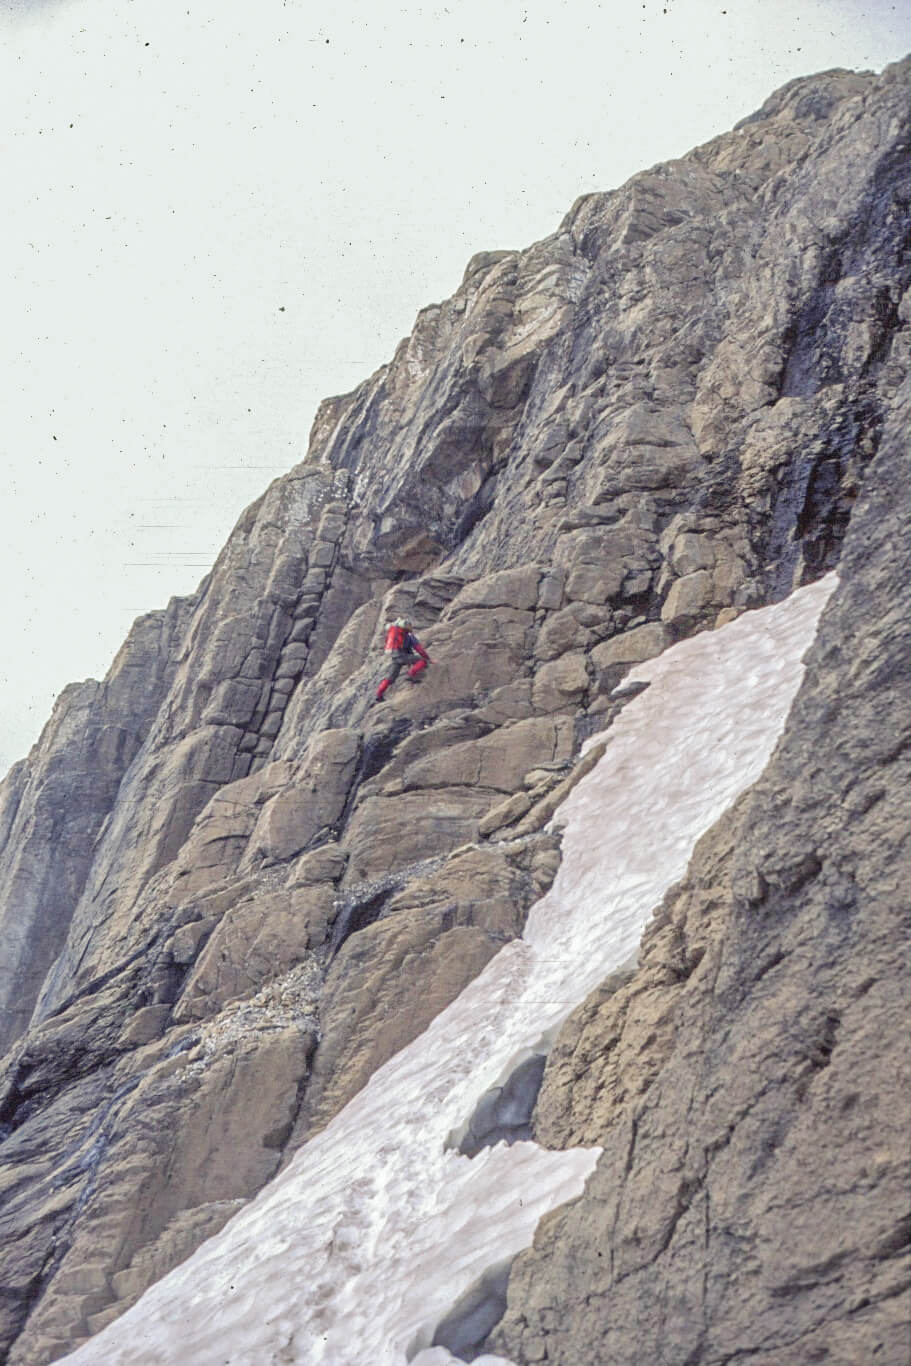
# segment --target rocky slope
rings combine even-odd
[[[0,1317],[11,1364],[49,1363],[110,1320],[224,1221],[517,931],[560,859],[546,823],[584,737],[610,723],[613,689],[629,664],[831,568],[852,525],[845,580],[794,723],[763,785],[709,839],[686,887],[663,911],[633,982],[605,992],[568,1025],[548,1070],[535,1124],[546,1142],[597,1141],[607,1149],[588,1196],[548,1225],[513,1277],[501,1338],[517,1361],[559,1361],[637,1360],[645,1323],[673,1362],[734,1360],[742,1348],[784,1362],[794,1341],[835,1352],[847,1298],[865,1299],[850,1328],[887,1339],[896,1233],[874,1214],[885,1252],[842,1241],[830,1251],[839,1199],[889,1203],[895,1177],[890,1145],[870,1156],[871,1092],[899,1062],[889,1055],[845,1107],[812,1078],[817,1056],[864,1059],[870,1043],[851,1013],[878,1019],[873,1003],[899,990],[887,950],[899,853],[889,797],[857,812],[846,863],[817,852],[851,778],[866,772],[873,792],[899,729],[872,701],[900,663],[896,589],[898,509],[882,490],[901,487],[911,274],[911,62],[875,76],[836,71],[791,84],[735,132],[575,206],[554,236],[524,251],[476,256],[452,300],[424,311],[391,362],[356,392],[321,406],[306,458],[243,516],[197,596],[139,623],[106,681],[65,694],[37,747],[0,790],[3,988]],[[410,613],[436,662],[417,688],[399,681],[382,707],[370,707],[385,619]],[[772,1274],[777,1228],[814,1191],[826,1212]],[[811,1071],[750,1057],[763,1027]],[[828,726],[842,699],[855,727],[840,748]],[[609,1276],[597,1257],[622,1225]],[[563,1280],[582,1259],[587,1273],[568,1297]],[[698,1141],[685,1148],[688,1113],[700,1113]],[[762,1171],[780,1162],[782,1203]],[[858,525],[852,510],[878,460]],[[757,1282],[752,1308],[736,1286]]]
[[[848,534],[839,588],[823,618],[785,734],[764,776],[701,843],[686,880],[671,893],[647,932],[638,969],[628,981],[608,981],[568,1022],[550,1058],[535,1114],[535,1137],[548,1145],[600,1144],[605,1151],[582,1199],[540,1225],[535,1247],[513,1266],[507,1315],[494,1335],[494,1346],[519,1362],[671,1361],[780,1364],[800,1362],[905,1364],[911,1351],[911,1064],[907,1031],[911,993],[908,947],[911,856],[907,803],[911,733],[911,547],[905,534],[911,381],[906,381]]]

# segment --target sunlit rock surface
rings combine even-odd
[[[9,1047],[1,1075],[0,1338],[18,1366],[50,1362],[111,1321],[254,1194],[515,937],[558,869],[557,839],[544,828],[577,772],[581,745],[619,711],[609,693],[629,670],[680,640],[774,600],[834,567],[888,427],[893,475],[858,533],[843,590],[861,593],[868,619],[844,614],[822,666],[837,692],[863,667],[852,643],[900,608],[903,581],[854,589],[874,527],[899,544],[908,319],[911,69],[906,61],[877,76],[835,71],[789,85],[735,132],[575,206],[554,235],[526,250],[476,256],[452,299],[424,311],[390,363],[357,390],[320,407],[307,457],[244,514],[196,597],[139,622],[107,680],[66,692],[35,751],[0,787],[0,1003]],[[372,706],[385,620],[409,613],[435,662],[415,687],[400,679],[381,708]],[[527,1312],[503,1322],[515,1351],[542,1360]],[[587,1105],[582,1077],[546,1139],[559,1142]],[[630,1104],[645,1083],[630,1060],[616,1085]],[[872,735],[900,733],[888,706],[868,714]],[[872,1270],[858,1296],[880,1302]],[[546,1078],[542,1105],[555,1106],[554,1082]]]
[[[229,1359],[238,1366],[286,1360],[340,1366],[450,1363],[478,1355],[488,1328],[503,1314],[503,1289],[511,1261],[530,1241],[540,1217],[581,1192],[601,1149],[589,1144],[552,1152],[517,1132],[466,1145],[486,1096],[520,1093],[530,1060],[539,1059],[562,1021],[592,986],[630,960],[652,908],[683,873],[696,840],[763,770],[802,675],[801,658],[811,641],[834,575],[772,607],[745,615],[721,631],[699,634],[636,671],[649,685],[591,752],[600,756],[560,805],[564,857],[552,887],[532,910],[522,937],[507,944],[423,1034],[385,1063],[324,1130],[304,1145],[280,1177],[190,1261],[148,1292],[133,1310],[70,1357],[73,1366],[181,1366],[188,1359],[207,1366]]]
[[[905,534],[911,383],[906,380],[849,531],[836,592],[807,660],[807,675],[776,753],[761,779],[700,843],[685,880],[669,894],[645,936],[638,972],[604,982],[567,1023],[551,1056],[531,1131],[548,1146],[599,1144],[606,1150],[582,1200],[541,1227],[533,1251],[517,1260],[509,1284],[507,1317],[493,1335],[494,1348],[520,1363],[542,1360],[569,1366],[607,1361],[907,1363],[911,1346],[911,1143],[909,896],[911,861],[908,812],[911,723],[911,547]]]

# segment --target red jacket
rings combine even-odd
[[[426,650],[413,632],[393,624],[388,627],[386,636],[385,647],[385,652],[401,652],[407,654],[416,653],[426,661],[430,661]]]

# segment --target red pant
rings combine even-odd
[[[412,657],[411,652],[395,651],[391,656],[391,661],[387,667],[385,676],[379,685],[376,694],[378,698],[382,697],[388,688],[397,678],[402,668]],[[427,667],[427,660],[420,656],[416,656],[407,671],[408,678],[414,680],[420,672]]]

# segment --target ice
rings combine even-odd
[[[695,841],[761,772],[777,739],[802,673],[801,659],[835,579],[831,576],[772,607],[744,615],[717,632],[705,632],[638,667],[629,678],[650,683],[616,718],[604,756],[556,813],[563,835],[563,861],[551,890],[532,910],[523,939],[510,943],[414,1043],[384,1065],[327,1128],[303,1147],[285,1171],[188,1260],[151,1289],[121,1318],[65,1359],[76,1366],[270,1366],[288,1362],[320,1366],[447,1366],[458,1359],[432,1341],[437,1327],[486,1272],[503,1266],[530,1243],[540,1216],[581,1192],[601,1150],[546,1151],[531,1142],[499,1143],[468,1159],[453,1146],[482,1096],[538,1051],[590,989],[635,953],[644,925],[668,888],[684,874]],[[481,1366],[502,1366],[503,1358],[481,1356]]]

